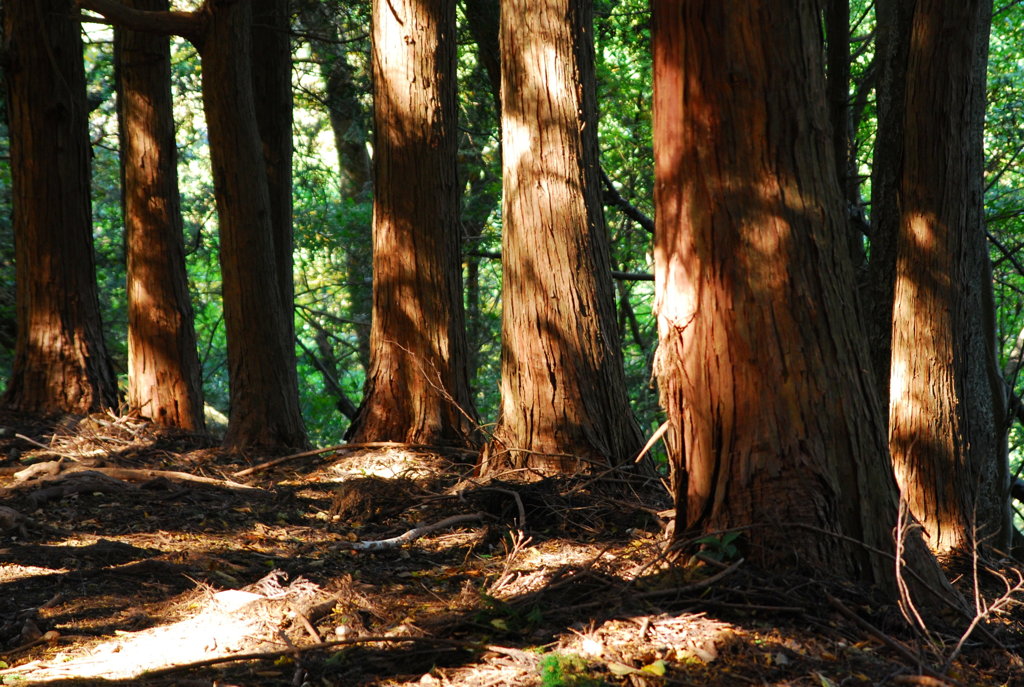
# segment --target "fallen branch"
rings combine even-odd
[[[232,490],[251,491],[264,491],[260,488],[231,481],[199,476],[184,472],[149,469],[142,469],[111,467],[90,467],[82,465],[73,465],[64,469],[60,470],[49,479],[40,480],[44,483],[50,483],[71,474],[86,472],[98,473],[112,478],[125,481],[142,482],[162,478],[174,481],[203,484]],[[18,481],[26,482],[27,478]]]
[[[332,546],[337,549],[364,551],[379,551],[397,548],[433,532],[447,528],[459,523],[474,521],[482,521],[487,517],[485,513],[480,512],[471,514],[456,515],[431,524],[412,529],[398,536],[389,539],[352,542],[339,542]]]
[[[112,477],[128,481],[148,481],[153,479],[162,478],[174,481],[203,484],[238,491],[264,491],[259,487],[243,484],[228,480],[205,477],[183,472],[148,469],[138,469],[111,467],[109,468],[89,468],[93,470]]]
[[[402,448],[410,450],[426,450],[442,452],[455,452],[474,455],[479,451],[459,447],[435,446],[420,444],[413,444],[398,442],[365,442],[335,445],[301,452],[273,459],[233,473],[234,477],[238,478],[250,475],[290,461],[332,452],[339,453],[363,449],[388,448]]]

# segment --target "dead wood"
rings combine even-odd
[[[16,481],[24,483],[43,474],[43,479],[38,480],[45,484],[57,480],[65,479],[68,475],[87,473],[104,476],[118,481],[133,482],[145,482],[161,478],[173,481],[209,485],[237,491],[263,491],[261,488],[232,481],[200,476],[178,471],[113,467],[88,467],[83,465],[71,464],[66,467],[63,459],[29,466],[36,469],[31,472],[23,471],[14,475]],[[109,491],[109,488],[98,488],[94,491]],[[22,486],[35,486],[34,483]]]
[[[488,517],[486,513],[478,512],[478,513],[453,516],[432,524],[425,525],[408,531],[398,536],[389,539],[351,542],[339,542],[333,546],[337,549],[345,549],[361,551],[379,551],[397,548],[433,532],[465,522],[482,521]]]

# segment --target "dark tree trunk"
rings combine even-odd
[[[877,96],[877,129],[873,159],[871,191],[870,250],[866,288],[863,292],[873,366],[877,377],[883,404],[888,405],[893,295],[896,266],[896,242],[899,221],[898,198],[902,161],[904,121],[903,107],[906,78],[905,68],[910,42],[909,30],[914,0],[877,0],[877,20],[876,57],[878,77]]]
[[[501,410],[493,441],[486,450],[481,471],[492,472],[508,467],[546,473],[568,473],[620,464],[633,459],[643,442],[628,403],[615,316],[608,241],[600,197],[591,2],[587,0],[503,0],[501,7],[502,82],[502,144],[504,173],[502,359]]]
[[[293,113],[291,83],[290,17],[288,0],[252,0],[253,12],[252,44],[257,47],[252,52],[253,97],[258,105],[255,110],[267,175],[277,280],[283,308],[285,312],[286,339],[290,342],[294,342],[294,288],[293,264],[292,189],[292,129]],[[294,343],[290,347],[294,359]]]
[[[264,447],[301,447],[306,442],[299,408],[293,339],[289,335],[291,313],[282,300],[272,219],[273,207],[268,190],[266,163],[261,147],[251,77],[251,3],[214,0],[206,6],[208,12],[200,50],[203,66],[203,99],[209,130],[211,158],[220,224],[224,311],[227,334],[231,406],[225,445],[233,448]]]
[[[477,60],[483,67],[488,77],[494,102],[500,112],[501,65],[500,44],[500,0],[464,0],[464,10],[470,32],[477,47]]]
[[[159,424],[200,431],[205,427],[200,370],[185,266],[183,232],[177,181],[175,133],[171,99],[169,42],[164,36],[119,29],[115,33],[121,142],[122,179],[127,269],[129,377],[128,407]],[[134,8],[147,10],[168,10],[168,0],[127,0]]]
[[[670,420],[669,441],[677,508],[676,538],[735,527],[750,527],[743,535],[749,557],[767,567],[811,567],[850,579],[874,581],[895,594],[892,560],[871,551],[893,551],[892,530],[897,521],[897,492],[885,448],[882,410],[877,399],[853,288],[853,275],[828,131],[816,4],[810,1],[722,3],[710,0],[683,3],[661,0],[654,3],[654,118],[657,227],[655,240],[656,298],[660,341],[656,366],[661,394]],[[905,558],[934,584],[941,584],[941,572],[911,532]]]
[[[995,363],[985,312],[991,297],[991,282],[983,220],[982,123],[985,89],[984,70],[977,67],[987,41],[991,0],[965,0],[953,5],[935,0],[919,0],[911,19],[903,104],[902,169],[893,217],[885,220],[898,226],[892,318],[889,441],[896,475],[912,513],[922,523],[933,549],[942,553],[969,548],[978,537],[1005,536],[1008,530],[1008,475],[995,411],[997,404],[989,374]]]
[[[856,176],[856,162],[852,154],[851,140],[853,136],[850,113],[850,0],[827,0],[825,8],[827,81],[827,96],[832,135],[831,141],[839,185],[844,197],[844,211],[847,218],[848,232],[851,258],[858,267],[864,263],[863,225],[854,219],[859,216],[860,204],[860,191]]]
[[[102,337],[91,234],[89,143],[80,29],[69,0],[8,1],[4,8],[4,40],[8,61],[5,71],[8,91],[16,257],[17,341],[12,375],[3,401],[7,407],[30,412],[86,412],[117,405],[116,383]]]
[[[469,391],[459,255],[459,193],[456,181],[455,0],[375,0],[373,5],[374,135],[373,320],[371,330],[370,370],[360,411],[347,436],[354,441],[393,441],[440,445],[469,445],[474,428],[474,414]]]

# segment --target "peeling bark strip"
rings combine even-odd
[[[458,212],[460,201],[456,177],[455,0],[375,0],[373,4],[373,57],[375,120],[373,263],[373,314],[370,345],[370,366],[363,403],[347,437],[355,442],[386,441],[463,446],[470,445],[475,415],[469,390],[463,307],[461,297]]]
[[[919,0],[904,25],[910,47],[904,63],[890,66],[905,76],[905,90],[897,106],[902,114],[902,176],[888,222],[898,227],[892,319],[890,398],[890,448],[896,475],[912,513],[922,524],[934,549],[941,552],[970,547],[977,536],[987,539],[997,534],[1007,544],[1009,475],[994,415],[997,401],[988,375],[996,360],[986,330],[986,307],[991,305],[991,280],[983,221],[982,125],[985,93],[984,62],[992,0],[965,0],[951,4],[934,0]]]
[[[31,0],[4,4],[3,38],[9,60],[5,67],[8,95],[15,238],[17,339],[12,373],[3,402],[8,407],[28,412],[87,412],[117,405],[116,383],[103,341],[95,276],[90,203],[87,112],[80,31],[69,0]]]
[[[591,0],[503,0],[501,8],[503,162],[504,166],[502,368],[500,420],[483,466],[484,471],[507,466],[536,470],[543,473],[570,472],[632,460],[643,442],[628,405],[616,324],[608,242],[601,205],[598,160]]]
[[[205,425],[199,363],[185,265],[183,231],[178,190],[170,76],[169,40],[164,36],[119,29],[115,32],[126,256],[127,260],[129,407],[158,424],[202,431]],[[167,11],[168,0],[125,0],[137,10]]]
[[[658,0],[654,5],[656,268],[656,302],[660,342],[656,366],[662,397],[671,425],[668,433],[677,504],[677,536],[754,525],[744,534],[751,559],[764,566],[811,566],[853,579],[873,580],[895,591],[892,562],[852,542],[892,552],[891,530],[896,522],[896,489],[885,451],[882,417],[855,300],[839,190],[829,143],[816,2],[739,2]],[[919,545],[912,542],[910,560],[938,581],[938,569]]]

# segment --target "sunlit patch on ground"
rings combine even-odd
[[[755,684],[826,687],[891,683],[925,684],[923,669],[943,661],[865,589],[832,589],[850,608],[882,629],[875,636],[850,623],[823,599],[817,581],[755,571],[725,545],[713,561],[668,562],[663,553],[664,490],[601,492],[585,479],[520,483],[475,480],[461,458],[393,448],[317,453],[250,472],[241,490],[234,476],[266,459],[225,454],[191,437],[175,438],[132,421],[103,416],[60,426],[53,435],[35,434],[45,448],[23,446],[17,464],[0,471],[10,523],[0,550],[0,662],[0,685],[62,680],[67,687],[109,683],[153,687],[218,684],[263,687],[282,685],[447,687],[683,684],[720,687]],[[1022,685],[1020,605],[1010,605],[986,626],[1009,650],[971,641],[950,668],[961,683]],[[13,475],[31,464],[77,465],[76,450],[109,471],[97,487],[36,499],[40,492],[73,481],[57,473],[18,481]],[[153,469],[185,471],[210,482],[144,476]],[[254,586],[276,569],[288,574],[278,589]],[[912,665],[891,649],[890,639],[923,657]],[[988,599],[1005,591],[994,576],[981,589]],[[946,656],[958,638],[936,626],[944,643]],[[297,598],[280,592],[301,577]],[[368,551],[358,546],[392,540],[397,542]],[[0,439],[0,455],[12,449]],[[430,529],[456,516],[452,525]]]

